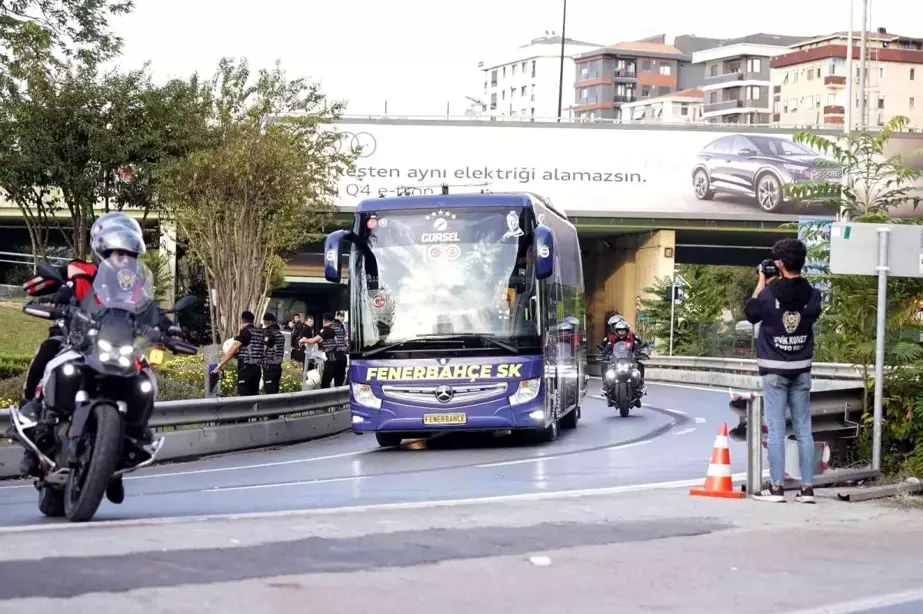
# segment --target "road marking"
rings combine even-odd
[[[788,612],[790,614],[848,614],[872,611],[888,607],[907,604],[917,601],[923,600],[923,589],[916,589],[907,591],[887,594],[860,599],[856,599],[818,607]]]
[[[136,480],[171,477],[226,472],[307,463],[357,456],[372,453],[373,449],[353,452],[322,456],[254,464],[228,467],[224,467],[179,471],[131,476],[125,476],[125,480]],[[28,485],[0,486],[0,491],[26,488],[35,489],[30,482]]]
[[[673,433],[673,435],[679,436],[693,432],[697,430],[695,427],[691,427]]]
[[[327,508],[205,515],[123,520],[101,520],[90,523],[74,523],[44,524],[13,527],[0,527],[0,534],[48,531],[83,531],[117,527],[152,526],[220,520],[224,521],[233,520],[264,519],[319,515],[326,515],[385,510],[408,510],[446,507],[446,508],[509,502],[550,500],[569,498],[594,497],[639,492],[685,488],[702,484],[702,478],[694,479],[601,488],[501,495],[485,497],[376,504]],[[739,481],[745,479],[746,473],[732,474],[732,479]]]
[[[530,458],[481,464],[473,466],[476,468],[486,468],[506,466],[531,463],[561,458],[568,455],[554,455],[552,456],[532,457]],[[617,444],[610,446],[593,450],[590,452],[598,452],[635,447],[652,443],[655,439],[649,439],[640,441],[623,444]]]

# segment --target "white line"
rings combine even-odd
[[[150,526],[220,520],[242,520],[337,514],[383,510],[405,510],[478,505],[501,502],[534,501],[554,499],[605,496],[616,494],[683,488],[703,484],[703,478],[601,488],[503,495],[474,498],[361,505],[330,508],[241,513],[125,520],[97,521],[90,523],[75,523],[45,524],[15,527],[0,527],[0,534],[29,532],[78,530],[82,531],[115,527]],[[747,476],[744,472],[731,476],[735,480],[743,480]]]
[[[923,589],[915,589],[907,591],[887,594],[872,597],[826,605],[815,608],[805,609],[790,612],[787,614],[848,614],[866,611],[876,608],[882,608],[909,603],[923,599]]]
[[[260,468],[272,467],[306,463],[356,456],[370,453],[371,450],[360,451],[322,456],[271,462],[248,465],[191,470],[130,476],[126,476],[125,480],[135,480],[159,478],[237,471]],[[27,485],[7,486],[0,487],[0,491],[26,488],[35,489],[31,483]]]
[[[690,427],[674,433],[672,434],[677,436],[687,434],[693,432],[697,430],[695,427]]]
[[[248,490],[255,490],[273,488],[296,486],[305,486],[319,484],[323,484],[352,481],[356,481],[364,479],[383,476],[367,475],[369,476],[358,476],[331,478],[322,478],[311,480],[295,481],[254,485],[227,487],[215,487],[198,491],[203,493],[207,493]]]
[[[695,423],[698,424],[702,424],[706,423],[706,419],[701,417],[696,417],[695,419]]]

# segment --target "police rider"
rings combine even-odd
[[[263,390],[265,394],[275,394],[279,393],[283,367],[285,339],[278,325],[275,314],[267,312],[263,318],[266,348],[264,352],[262,369],[263,381]]]
[[[632,331],[628,323],[623,319],[621,319],[614,324],[612,335],[602,355],[603,360],[609,359],[613,351],[615,343],[623,342],[627,342],[631,344],[632,351],[636,353],[645,345],[641,338]],[[645,379],[645,365],[639,360],[637,360],[638,369],[641,376],[641,386],[642,394],[646,394]],[[639,406],[641,401],[638,401]]]
[[[68,304],[74,297],[80,302],[91,290],[102,254],[94,248],[94,243],[105,230],[117,228],[132,236],[143,249],[144,243],[141,228],[137,221],[121,212],[112,212],[99,217],[90,228],[90,243],[94,262],[75,259],[57,269],[65,284],[60,286],[56,281],[39,276],[28,281],[22,286],[29,296],[40,297],[39,302],[49,304]],[[64,341],[63,332],[55,323],[49,329],[49,337],[39,346],[28,368],[20,405],[20,413],[36,421],[40,413],[40,406],[36,396],[37,388],[44,374],[45,367],[59,352]],[[39,467],[37,456],[27,447],[20,464],[20,471],[26,476],[36,474]]]

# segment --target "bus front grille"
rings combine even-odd
[[[442,405],[447,405],[476,402],[503,395],[507,390],[509,384],[505,383],[447,385],[452,389],[453,395],[449,401],[441,401],[437,396],[437,392],[443,385],[409,386],[383,385],[382,392],[388,398],[416,403],[422,403]]]

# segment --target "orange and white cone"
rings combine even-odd
[[[690,488],[690,495],[735,499],[745,498],[745,493],[734,490],[731,475],[730,457],[728,443],[728,429],[726,423],[722,423],[714,445],[713,451],[706,475],[704,488]]]

